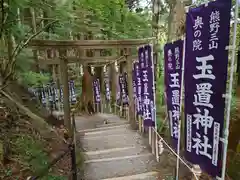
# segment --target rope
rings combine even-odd
[[[90,66],[94,67],[98,67],[107,66],[112,64],[116,62],[120,62],[125,61],[125,56],[122,56],[118,58],[117,59],[107,63],[101,64],[93,63],[95,64]]]
[[[196,179],[197,180],[199,180],[196,174],[188,164],[169,146],[171,145],[168,145],[168,144],[160,135],[155,128],[152,128],[157,135],[160,139],[160,141],[164,142],[164,143],[171,151],[186,167],[192,172]]]

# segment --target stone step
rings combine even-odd
[[[96,116],[100,118],[111,120],[116,120],[114,121],[118,120],[120,120],[122,119],[118,116],[113,114],[105,113],[97,113]]]
[[[141,157],[150,156],[148,157],[152,156],[152,154],[148,152],[148,153],[141,154],[128,156],[121,156],[117,157],[103,158],[97,159],[85,160],[84,163],[86,164],[91,163],[104,162],[115,161],[119,160],[132,159]]]
[[[86,135],[86,133],[97,132],[105,131],[114,129],[118,129],[125,128],[129,126],[129,124],[122,124],[120,125],[114,125],[116,126],[112,125],[114,126],[104,127],[100,127],[91,129],[87,129],[78,131],[78,133],[80,133]]]
[[[83,139],[81,139],[82,149],[83,147],[84,151],[93,151],[110,149],[115,148],[121,148],[129,146],[138,145],[140,146],[143,145],[143,140],[142,142],[141,136],[135,133],[125,132],[127,133],[123,133],[115,135],[115,134],[103,136],[93,137],[83,137]]]
[[[154,171],[150,172],[149,172],[138,174],[127,176],[118,177],[103,179],[101,180],[157,180],[158,172]]]
[[[122,120],[119,122],[112,122],[106,121],[109,123],[106,124],[96,125],[97,128],[108,127],[117,126],[126,124],[130,124],[126,121],[122,121]]]
[[[90,160],[85,162],[85,179],[90,180],[95,180],[112,178],[119,177],[128,176],[145,173],[153,171],[157,171],[155,158],[151,153],[147,153],[145,154],[138,155],[132,156],[126,156],[114,158],[109,158]]]
[[[130,132],[135,132],[131,130],[130,129],[130,125],[121,125],[123,126],[118,126],[107,128],[109,129],[104,129],[96,128],[94,128],[98,130],[97,131],[93,131],[95,130],[88,132],[84,132],[82,134],[80,130],[80,132],[78,131],[81,136],[85,138],[94,137],[98,137],[98,136],[102,137],[110,135],[123,134]]]
[[[84,152],[85,160],[99,159],[106,158],[118,157],[127,156],[131,156],[136,155],[145,154],[149,152],[147,147],[143,146],[126,146],[128,147],[119,148],[105,149],[107,150],[92,151]]]

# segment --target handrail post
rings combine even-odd
[[[72,180],[77,180],[77,168],[76,161],[76,157],[75,150],[76,152],[75,145],[73,142],[70,146],[72,147],[70,147],[71,149],[71,159],[72,165],[71,169],[72,173]]]
[[[71,138],[72,141],[69,141],[72,143],[68,146],[70,147],[71,161],[72,166],[71,167],[72,176],[72,180],[77,180],[77,171],[76,156],[76,137],[75,135],[76,131],[75,116],[74,111],[75,111],[73,108],[72,115],[72,121],[71,136],[72,140]]]

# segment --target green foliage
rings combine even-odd
[[[69,9],[67,12],[70,12],[72,14],[67,14],[61,15],[61,22],[53,28],[53,32],[57,32],[58,35],[60,31],[61,36],[58,38],[69,38],[69,33],[70,31],[76,34],[80,32],[84,33],[91,32],[95,38],[100,39],[114,39],[145,37],[150,36],[150,32],[151,32],[149,27],[150,21],[146,15],[142,14],[138,14],[134,12],[130,12],[127,8],[123,0],[112,1],[94,0],[80,0],[75,2],[76,10],[70,10],[69,8],[71,3],[71,2],[65,3],[62,7],[58,7],[59,9],[57,15],[61,14],[60,13],[62,8],[64,8],[65,12],[67,7]]]
[[[229,176],[233,179],[237,179],[236,180],[240,178],[240,173],[239,169],[240,165],[240,155],[238,154],[229,154],[229,155],[228,159],[229,157],[227,172]]]
[[[49,162],[50,164],[49,159],[47,153],[43,151],[45,150],[43,148],[44,144],[41,141],[27,135],[22,135],[14,141],[14,150],[18,153],[18,157],[24,164],[28,164],[30,169],[32,172],[32,173],[36,175],[37,174],[48,166]],[[50,172],[49,175],[46,171],[46,174],[44,178],[41,179],[44,180],[67,180],[67,178],[66,177],[58,176],[55,175]],[[11,175],[11,171],[7,170],[6,171],[7,174]]]
[[[86,34],[90,33],[94,39],[118,39],[141,38],[151,36],[151,16],[148,10],[144,10],[139,13],[133,11],[129,11],[128,6],[124,0],[111,0],[107,1],[103,0],[72,0],[68,1],[60,0],[54,1],[48,0],[44,1],[32,0],[12,0],[8,5],[6,1],[5,12],[6,22],[2,31],[3,39],[7,40],[9,34],[12,34],[15,39],[16,47],[34,34],[32,23],[31,11],[34,10],[36,18],[37,31],[42,30],[44,31],[35,38],[52,39],[70,39],[70,34],[75,37],[80,34]],[[17,58],[15,69],[15,76],[26,85],[36,86],[41,82],[46,82],[49,76],[42,75],[38,75],[35,73],[31,72],[34,63],[33,54],[31,49],[23,49]],[[3,43],[1,46],[0,56],[4,57],[8,57],[8,47]],[[44,29],[43,26],[56,20],[57,22]],[[46,19],[42,20],[37,19],[42,16]]]
[[[30,165],[30,169],[31,169],[33,173],[36,173],[41,169],[45,168],[48,163],[48,157],[46,153],[44,151],[43,153],[43,148],[42,144],[37,141],[33,138],[25,135],[22,136],[15,140],[15,149],[19,154],[19,158]]]
[[[19,82],[23,85],[27,86],[28,87],[35,87],[40,86],[49,82],[50,78],[50,74],[44,73],[38,73],[31,70],[34,65],[34,61],[32,53],[32,50],[28,49],[24,49],[17,57],[16,66],[16,77]]]
[[[24,85],[30,87],[36,87],[47,84],[48,83],[50,79],[50,75],[45,73],[46,74],[42,73],[38,73],[31,71],[27,71],[29,72],[24,72],[19,74],[19,81]]]
[[[67,180],[67,178],[65,177],[52,175],[48,175],[48,176],[43,178],[42,180]]]
[[[4,177],[11,177],[12,175],[12,169],[11,168],[8,168],[4,169],[4,173],[3,171]]]
[[[34,64],[34,60],[32,56],[32,51],[28,49],[24,49],[19,55],[17,58],[16,65],[16,70],[19,72],[26,72],[30,70],[31,70],[31,66]]]
[[[164,178],[167,180],[174,180],[176,178],[170,175],[168,175]]]
[[[164,126],[163,121],[163,119],[162,118],[157,116],[157,128],[158,132],[162,133],[160,132]]]
[[[34,38],[43,39],[70,39],[70,34],[75,37],[80,34],[83,35],[91,34],[93,39],[119,39],[142,38],[152,36],[151,27],[151,15],[147,9],[138,12],[129,11],[128,6],[125,2],[125,0],[93,0],[47,0],[43,1],[35,0],[14,0],[6,2],[5,13],[0,13],[0,19],[4,19],[3,14],[6,18],[6,22],[3,27],[2,36],[0,47],[0,56],[11,61],[9,57],[9,53],[34,34],[32,23],[31,10],[34,9],[36,17],[37,31],[41,30],[44,31]],[[49,162],[47,154],[43,151],[43,145],[32,137],[26,136],[20,136],[14,143],[14,150],[18,153],[18,157],[27,164],[33,173],[36,173],[46,167]],[[36,66],[33,57],[32,49],[23,48],[16,58],[16,64],[13,66],[15,71],[14,75],[19,82],[26,86],[38,86],[47,83],[50,79],[50,74],[36,73],[33,68]],[[61,180],[65,178],[49,175],[45,180]],[[14,48],[9,48],[8,42],[11,38],[8,37],[13,35],[14,43]],[[47,28],[42,28],[52,21],[58,21]],[[160,94],[158,94],[160,97],[164,86],[159,84]],[[6,170],[6,174],[11,175],[11,170]],[[43,16],[44,20],[38,19]],[[165,37],[163,32],[161,37]],[[81,160],[78,161],[81,165]]]

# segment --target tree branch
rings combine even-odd
[[[0,32],[0,39],[2,36],[3,29],[4,23],[5,14],[4,7],[4,1],[2,0],[1,5],[2,11],[2,15],[1,22],[2,24]]]
[[[8,16],[8,11],[6,11],[8,10],[4,11],[5,6],[4,8],[4,0],[2,0],[2,4],[1,5],[2,11],[1,12],[2,16],[1,25],[0,38],[2,37],[3,30],[7,20]]]
[[[59,20],[54,20],[56,21],[53,21],[49,23],[37,32],[32,35],[25,41],[21,47],[20,48],[21,43],[20,42],[19,46],[16,47],[12,55],[12,58],[14,58],[20,53],[22,49],[26,47],[31,40],[37,36],[42,32],[45,30],[43,29],[45,29],[51,25],[57,22]]]
[[[54,20],[56,21],[53,21],[49,23],[37,32],[32,35],[23,43],[19,43],[17,47],[14,50],[11,56],[10,63],[8,63],[8,65],[5,70],[7,70],[4,72],[7,72],[8,71],[8,74],[4,73],[4,83],[11,77],[14,71],[14,66],[16,62],[16,58],[19,54],[28,44],[31,40],[37,36],[42,32],[44,31],[44,29],[57,22],[59,20]],[[9,68],[9,72],[8,69],[8,67]]]

